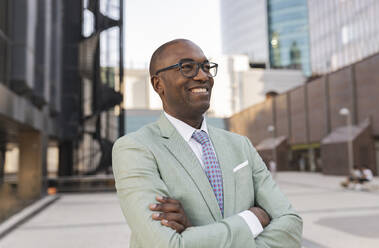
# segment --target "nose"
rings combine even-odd
[[[207,73],[203,71],[204,70],[200,67],[198,72],[196,76],[192,78],[195,80],[201,81],[205,81],[209,80],[209,77]]]

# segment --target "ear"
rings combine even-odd
[[[151,77],[151,82],[152,86],[156,92],[160,95],[162,95],[164,91],[163,83],[161,79],[157,76],[155,75]]]

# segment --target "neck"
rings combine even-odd
[[[188,117],[182,116],[166,111],[167,114],[171,115],[171,116],[180,120],[187,124],[196,129],[200,129],[204,118],[203,119],[203,115],[194,116]]]
[[[196,119],[183,119],[177,118],[189,125],[196,129],[200,129],[202,124],[203,118],[203,116],[199,117],[201,118],[194,120]]]

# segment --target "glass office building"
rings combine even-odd
[[[321,74],[336,70],[348,65],[352,64],[364,58],[379,52],[379,27],[377,19],[379,15],[379,0],[308,0],[309,10],[309,20],[310,30],[312,71],[317,74]]]
[[[261,64],[268,64],[267,30],[267,5],[266,0],[220,0],[222,38],[223,52],[228,55],[241,54],[248,55],[251,62]]]
[[[61,76],[63,62],[61,58],[62,44],[62,30],[63,22],[62,18],[64,1],[0,0],[0,222],[46,194],[47,178],[48,171],[53,168],[57,160],[56,151],[57,143],[61,138],[62,122],[57,121],[62,110],[61,105],[65,104],[63,95],[60,90],[60,86],[68,83],[63,81]]]
[[[75,176],[91,172],[97,173],[101,164],[110,168],[111,149],[113,140],[119,135],[123,134],[124,118],[118,118],[122,112],[122,70],[123,54],[122,50],[123,0],[56,0],[52,1],[18,0],[0,0],[0,222],[40,197],[46,194],[48,186],[59,176]],[[88,146],[82,145],[85,139],[90,141]],[[114,114],[117,107],[119,115]]]
[[[271,68],[278,69],[284,68],[291,69],[301,69],[306,76],[310,76],[311,74],[309,44],[308,10],[307,1],[303,0],[267,0],[268,20],[269,46],[269,55]]]

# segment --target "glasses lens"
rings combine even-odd
[[[198,63],[189,61],[190,62],[182,62],[181,65],[181,70],[182,74],[186,77],[194,77],[196,74],[197,64]]]
[[[181,66],[180,68],[183,75],[183,76],[191,78],[196,76],[198,73],[198,66],[201,66],[202,70],[210,77],[212,77],[216,76],[217,72],[217,66],[219,66],[215,63],[209,62],[205,62],[201,64],[199,64],[193,61],[189,61],[187,62],[181,62],[180,65]]]
[[[203,66],[203,70],[207,73],[208,73],[209,76],[214,77],[215,77],[217,73],[217,69],[218,65],[217,64],[212,62],[207,62],[209,63],[204,63]]]

